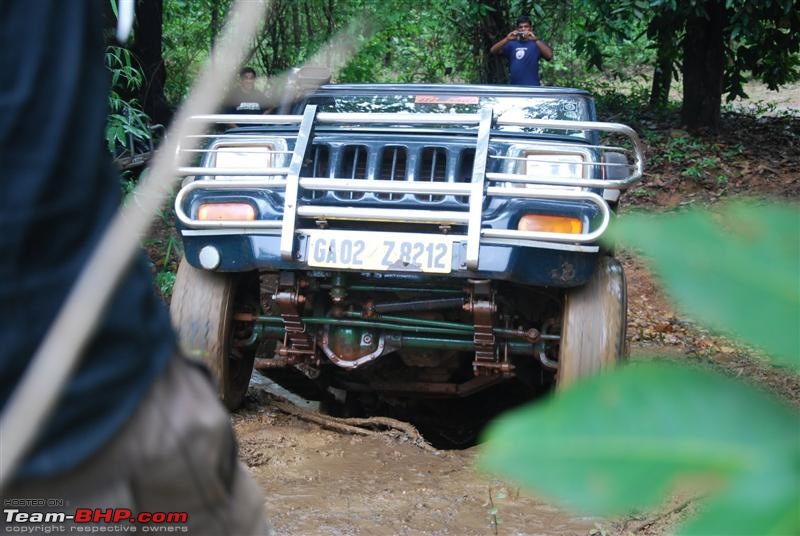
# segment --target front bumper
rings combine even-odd
[[[378,279],[415,281],[440,278],[472,278],[508,281],[526,285],[554,287],[572,287],[584,284],[593,272],[598,255],[596,246],[571,246],[567,249],[560,249],[558,245],[529,243],[523,245],[482,243],[479,252],[479,262],[477,270],[468,269],[466,263],[466,241],[456,238],[453,243],[451,271],[446,274],[430,274],[413,271],[394,270],[369,273],[370,277]],[[206,247],[214,247],[220,256],[215,271],[238,272],[256,270],[272,271],[289,270],[330,272],[335,271],[359,272],[359,270],[316,268],[307,263],[308,235],[301,231],[297,234],[293,249],[297,252],[295,260],[288,261],[280,255],[280,234],[244,234],[238,231],[230,234],[210,234],[200,231],[185,230],[183,238],[185,255],[189,263],[198,268],[203,268],[200,258],[200,251]],[[536,245],[548,246],[543,248]]]

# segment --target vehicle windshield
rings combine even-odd
[[[579,96],[512,96],[421,94],[379,95],[321,95],[310,97],[309,104],[317,104],[320,112],[355,113],[441,113],[445,114],[460,113],[478,113],[482,107],[492,106],[496,118],[512,120],[526,119],[569,120],[591,120],[592,116],[589,99]],[[565,130],[555,131],[514,126],[501,126],[499,130],[510,132],[519,132],[565,134]],[[578,131],[566,131],[569,135],[585,137],[585,133]]]

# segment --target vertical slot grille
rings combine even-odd
[[[384,149],[381,159],[379,175],[379,179],[383,180],[398,181],[402,181],[406,180],[406,171],[407,153],[405,147],[389,146]],[[380,199],[387,200],[393,200],[402,198],[402,194],[394,193],[380,193],[375,195]]]
[[[428,147],[423,149],[421,154],[418,180],[429,182],[446,182],[447,153],[444,148],[434,147]],[[444,199],[444,196],[438,195],[416,195],[417,199],[430,202],[440,201]]]
[[[301,170],[301,177],[327,177],[329,174],[329,162],[330,152],[328,146],[314,144],[303,163]],[[310,199],[315,199],[323,197],[325,192],[321,191],[310,191]]]
[[[475,150],[473,149],[464,149],[459,156],[459,158],[455,181],[461,183],[470,183],[472,180],[473,166],[474,168]],[[464,203],[469,203],[469,196],[457,196],[457,201]]]
[[[367,168],[368,152],[366,147],[355,145],[345,147],[342,155],[341,170],[340,178],[351,179],[367,179]],[[358,192],[336,192],[337,197],[353,200],[362,198],[365,194]]]

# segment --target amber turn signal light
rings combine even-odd
[[[580,234],[582,230],[582,223],[580,219],[560,216],[528,214],[519,219],[518,230],[523,231],[548,232],[570,234]]]
[[[238,221],[255,220],[255,209],[250,205],[246,203],[210,203],[206,204],[201,204],[198,210],[197,219],[203,221]]]

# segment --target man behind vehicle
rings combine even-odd
[[[231,91],[226,99],[226,104],[225,113],[236,114],[262,114],[267,113],[270,109],[266,95],[254,87],[257,77],[256,71],[250,67],[245,67],[240,71],[238,81],[238,86]]]
[[[44,423],[32,448],[2,492],[4,505],[12,505],[22,515],[0,517],[0,532],[17,532],[30,513],[76,514],[76,509],[128,509],[134,517],[139,513],[174,512],[186,518],[182,525],[191,534],[269,534],[259,489],[238,462],[235,441],[227,412],[220,406],[206,370],[178,355],[166,308],[155,295],[149,265],[140,253],[123,277],[84,352],[83,359],[63,389],[58,405]],[[120,202],[120,182],[102,142],[107,112],[109,74],[103,66],[102,2],[4,0],[0,27],[0,164],[5,172],[0,182],[0,334],[0,407],[7,409],[8,400]],[[14,437],[14,430],[0,430],[0,446]]]
[[[509,60],[510,74],[509,85],[540,86],[539,63],[541,56],[550,62],[553,57],[552,47],[537,37],[533,30],[531,20],[529,16],[520,16],[517,20],[515,29],[501,40],[493,45],[490,50],[492,54],[505,56]]]

